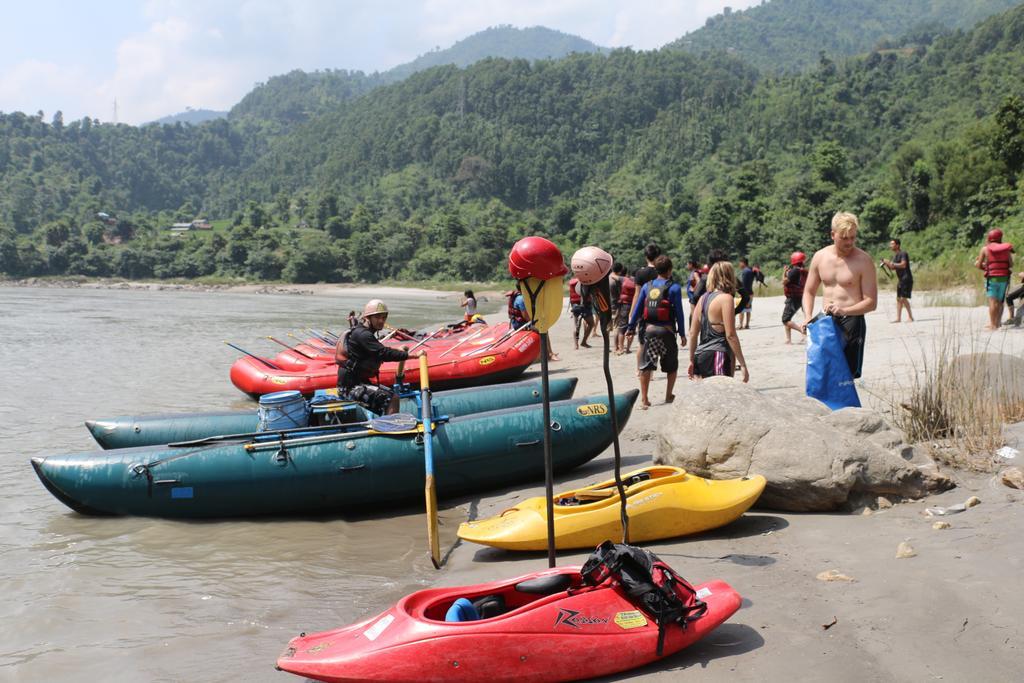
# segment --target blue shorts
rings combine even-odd
[[[988,298],[1003,301],[1005,298],[1009,283],[1009,276],[999,276],[997,277],[990,277],[986,279],[986,295]]]

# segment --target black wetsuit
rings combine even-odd
[[[378,375],[381,364],[385,362],[395,362],[408,359],[409,355],[407,351],[386,346],[377,339],[375,333],[363,324],[359,324],[348,332],[345,342],[345,350],[349,359],[338,367],[337,383],[340,397],[358,402],[378,414],[385,414],[394,392],[390,388],[372,384],[371,380]]]
[[[894,269],[897,276],[897,297],[909,299],[912,295],[913,283],[913,278],[911,269],[909,256],[906,251],[898,251],[894,256],[892,260],[893,265],[906,262],[906,267],[901,269]]]

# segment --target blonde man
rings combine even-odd
[[[831,233],[833,244],[816,252],[812,258],[803,294],[802,307],[806,322],[802,326],[804,333],[811,320],[818,288],[823,285],[823,314],[832,316],[843,332],[846,342],[844,353],[853,377],[861,377],[866,333],[865,315],[877,308],[877,275],[872,257],[855,246],[859,224],[856,215],[846,212],[839,212],[832,218]]]

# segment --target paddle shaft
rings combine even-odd
[[[629,522],[627,510],[627,503],[624,486],[621,479],[621,457],[619,439],[619,431],[612,376],[610,369],[610,357],[608,325],[610,314],[600,313],[603,342],[603,366],[608,392],[608,399],[610,412],[614,454],[614,477],[620,500],[620,515],[622,530],[622,543],[629,544]]]
[[[420,355],[421,408],[424,431],[423,437],[424,445],[425,473],[425,499],[428,529],[428,540],[430,548],[431,560],[436,569],[440,569],[440,547],[438,533],[438,517],[437,500],[432,447],[432,434],[433,428],[430,401],[430,394],[427,355]]]
[[[443,357],[466,342],[471,340],[481,335],[487,328],[481,328],[481,329],[469,336],[463,339],[441,353],[440,352],[439,357]]]
[[[551,420],[548,359],[548,332],[541,332],[541,373],[543,417],[544,422],[543,439],[544,466],[545,472],[545,498],[547,529],[547,546],[549,568],[556,567],[553,492],[553,466],[551,448],[551,435],[550,424]]]
[[[225,340],[225,344],[246,355],[260,361],[268,367],[275,370],[280,370],[281,368],[267,360],[247,351],[232,343]]]
[[[413,347],[409,349],[410,352],[417,349],[428,341],[432,339],[446,328],[443,326],[437,330],[433,333],[422,340]],[[421,366],[422,368],[422,361]]]
[[[309,359],[315,359],[316,357],[308,354],[300,350],[297,347],[293,347],[277,339],[272,336],[267,336],[267,340],[268,339],[284,347]]]

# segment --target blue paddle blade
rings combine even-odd
[[[380,432],[400,432],[414,430],[419,423],[418,419],[414,415],[403,413],[383,416],[371,419],[369,426],[373,429]]]

